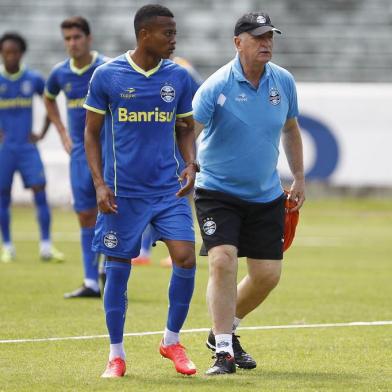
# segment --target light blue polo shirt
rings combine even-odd
[[[277,168],[281,130],[287,120],[298,116],[297,96],[294,78],[288,71],[270,62],[266,64],[264,73],[257,89],[245,78],[238,56],[207,79],[197,92],[193,101],[194,118],[206,127],[201,134],[198,157],[202,170],[197,174],[196,187],[224,192],[249,202],[269,202],[279,197],[283,192]]]

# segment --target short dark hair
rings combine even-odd
[[[86,36],[90,35],[90,27],[88,21],[84,18],[80,16],[74,16],[64,20],[60,25],[61,29],[64,29],[77,28],[84,32]]]
[[[169,17],[173,18],[174,16],[172,12],[166,7],[158,4],[150,4],[142,7],[136,12],[134,19],[134,26],[136,37],[138,37],[140,30],[154,18],[160,16]]]
[[[17,43],[20,47],[21,52],[24,53],[27,49],[27,44],[25,40],[20,34],[13,32],[5,32],[0,38],[0,52],[2,49],[3,43],[8,40],[11,40]]]

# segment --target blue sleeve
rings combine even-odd
[[[183,79],[182,86],[182,90],[177,105],[176,116],[177,118],[186,117],[192,115],[192,97],[191,80],[190,76],[186,70],[180,70],[183,72],[182,81]]]
[[[197,91],[193,99],[192,105],[194,113],[193,114],[195,120],[204,125],[207,125],[211,120],[214,114],[216,102],[217,102],[218,84],[217,85],[211,77],[203,83]]]
[[[298,117],[299,113],[298,107],[297,96],[295,81],[292,75],[290,73],[290,76],[288,80],[288,85],[289,89],[288,93],[289,101],[289,107],[287,115],[287,119]]]
[[[46,82],[45,89],[45,95],[50,98],[54,99],[60,92],[61,91],[61,87],[58,80],[58,68],[55,68],[50,74]]]
[[[110,84],[105,76],[104,69],[101,65],[94,72],[90,81],[88,91],[85,102],[83,106],[86,109],[101,114],[105,114],[107,109],[109,105],[109,95],[106,86],[110,86]]]

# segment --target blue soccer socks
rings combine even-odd
[[[130,274],[131,268],[131,264],[123,262],[113,261],[106,261],[105,265],[106,269],[106,282],[104,292],[104,306],[106,317],[106,322],[110,337],[110,344],[117,344],[123,342],[123,334],[128,301],[127,298],[127,284]]]
[[[49,207],[47,202],[45,189],[34,193],[34,198],[37,211],[37,219],[39,224],[40,232],[40,236],[41,240],[50,240],[50,231],[51,215]]]
[[[172,274],[169,289],[169,307],[167,325],[167,330],[178,333],[184,324],[188,311],[194,288],[195,274],[196,267],[189,269],[181,268],[173,264]]]
[[[0,222],[2,238],[3,244],[11,244],[10,227],[10,211],[11,195],[10,191],[0,191]]]

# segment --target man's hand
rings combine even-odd
[[[96,188],[96,192],[97,202],[98,208],[101,213],[108,214],[117,213],[117,205],[115,202],[115,196],[113,192],[106,184],[102,184]]]
[[[177,118],[175,123],[175,127],[179,129],[176,130],[183,130],[187,128],[188,128],[188,124],[181,118]]]
[[[295,179],[292,184],[289,193],[289,200],[293,200],[297,203],[295,207],[289,210],[289,212],[293,212],[299,210],[302,206],[305,200],[305,180],[303,179]]]
[[[33,144],[35,144],[41,140],[42,140],[42,135],[37,134],[33,132],[32,132],[29,137],[30,142]]]
[[[68,133],[66,132],[62,132],[60,135],[61,141],[63,146],[65,150],[68,154],[71,154],[72,148],[72,141]]]
[[[181,183],[181,188],[176,194],[177,197],[182,197],[188,194],[193,189],[195,180],[196,172],[197,170],[195,164],[191,163],[186,166],[184,170],[183,170],[179,179],[180,183],[185,180],[187,181],[183,187]]]

